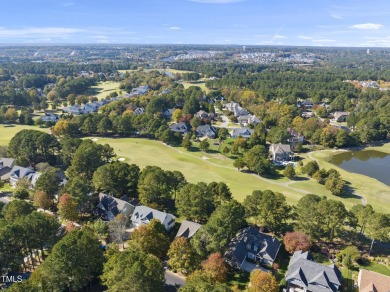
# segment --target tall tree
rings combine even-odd
[[[198,268],[199,262],[198,256],[188,240],[183,237],[177,237],[171,244],[167,254],[169,259],[167,264],[175,271],[180,271],[181,273],[188,274],[192,272]]]
[[[19,200],[14,200],[4,206],[2,210],[2,213],[5,219],[9,222],[13,222],[16,218],[25,216],[31,213],[35,210],[33,206],[29,203],[25,201]]]
[[[227,279],[228,268],[226,263],[221,253],[216,253],[210,254],[210,255],[207,259],[207,260],[202,263],[202,268],[204,272],[213,282],[226,283]]]
[[[50,170],[46,171],[41,174],[36,182],[35,186],[35,190],[45,192],[50,198],[54,198],[54,197],[57,193],[58,192],[60,187],[61,179],[57,174],[55,170]]]
[[[70,195],[66,193],[65,193],[60,196],[58,206],[59,211],[58,212],[62,219],[66,220],[75,221],[78,219],[78,215],[77,208],[78,204],[76,200]]]
[[[250,284],[248,287],[248,292],[277,292],[279,291],[279,287],[274,276],[270,273],[261,271],[262,270],[253,270],[250,275]]]
[[[298,250],[307,251],[311,248],[311,243],[309,238],[302,232],[297,232],[293,231],[295,232],[287,232],[283,238],[283,242],[285,246],[286,251],[290,252],[288,253],[293,253]]]
[[[103,273],[101,277],[103,284],[107,286],[109,291],[123,291],[136,292],[140,291],[151,292],[163,292],[164,274],[164,270],[162,264],[157,257],[154,256],[134,247],[130,246],[130,248],[125,250],[122,252],[116,252],[108,258],[107,262],[104,265]]]

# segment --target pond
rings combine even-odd
[[[348,171],[365,175],[376,179],[390,186],[390,154],[384,153],[379,151],[371,150],[365,150],[361,151],[355,151],[347,152],[335,155],[331,158],[330,162]]]

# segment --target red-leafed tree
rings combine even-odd
[[[34,206],[41,208],[44,210],[48,209],[51,206],[52,202],[52,201],[47,193],[43,191],[37,191],[34,196]]]
[[[202,263],[202,267],[205,275],[206,275],[214,282],[225,283],[227,280],[227,275],[228,269],[226,263],[221,254],[222,253],[214,253],[209,256],[207,260]]]
[[[311,245],[310,239],[308,237],[305,233],[301,232],[287,232],[283,238],[283,243],[284,241],[285,248],[289,253],[293,253],[298,250],[307,251],[310,249]]]
[[[59,213],[62,218],[63,219],[73,221],[77,220],[78,216],[77,208],[78,204],[76,200],[70,195],[66,193],[60,197],[58,205]]]

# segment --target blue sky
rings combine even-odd
[[[0,43],[122,43],[145,44],[219,44],[341,46],[390,47],[390,0],[211,0],[32,0],[3,0],[0,6]]]

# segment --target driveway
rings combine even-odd
[[[165,271],[165,281],[166,281],[165,285],[164,290],[168,292],[174,292],[178,291],[179,288],[185,284],[185,278],[167,269]]]
[[[251,272],[256,269],[260,270],[264,272],[270,272],[270,270],[268,270],[259,265],[249,262],[245,260],[244,260],[240,268],[241,269],[246,271],[250,273]]]

